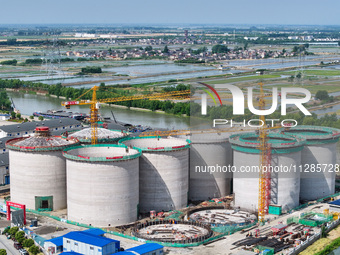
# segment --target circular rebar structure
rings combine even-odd
[[[249,224],[253,222],[257,219],[255,215],[250,213],[236,210],[226,209],[221,207],[211,206],[213,207],[198,208],[191,210],[187,213],[187,220],[197,222],[204,224],[209,224],[214,227],[229,226],[235,226],[233,227],[241,226]]]
[[[152,221],[144,223],[138,224],[133,228],[132,233],[135,236],[142,239],[153,241],[169,243],[179,243],[183,244],[190,243],[200,242],[205,240],[212,236],[213,233],[209,225],[206,225],[198,223],[185,221],[163,220],[158,221]]]

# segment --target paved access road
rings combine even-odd
[[[15,249],[13,245],[15,243],[11,240],[8,240],[5,235],[0,235],[0,249],[6,249],[7,253],[7,255],[18,255],[20,254],[18,250]]]

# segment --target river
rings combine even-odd
[[[123,122],[134,124],[139,124],[153,127],[154,128],[179,129],[188,129],[190,122],[190,117],[184,117],[167,114],[163,114],[159,113],[142,111],[137,111],[106,106],[102,106],[100,110],[101,117],[112,117],[111,110],[113,112],[117,120]],[[13,99],[16,108],[19,109],[22,114],[31,115],[36,111],[42,111],[63,109],[61,103],[63,100],[55,98],[29,94],[25,94],[17,92],[8,92],[9,97]],[[81,106],[74,106],[68,111],[76,112],[89,113],[89,105],[85,105]]]

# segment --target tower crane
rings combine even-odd
[[[257,147],[260,151],[259,177],[259,182],[258,205],[258,219],[260,223],[263,223],[265,219],[265,216],[268,212],[269,206],[271,199],[271,175],[270,171],[263,171],[265,166],[268,170],[271,163],[271,145],[268,141],[268,130],[274,129],[281,128],[281,126],[271,127],[267,127],[264,125],[258,129],[259,136],[258,141],[259,139],[259,146]],[[264,83],[260,82],[259,107],[260,111],[265,109],[265,97],[268,97],[264,92],[263,88],[263,84]],[[261,114],[259,118],[262,123],[266,123],[265,116]]]
[[[264,124],[259,130],[259,139],[258,137],[260,143],[258,147],[260,151],[259,185],[258,204],[258,216],[259,222],[263,222],[265,218],[265,215],[268,211],[270,201],[271,185],[271,176],[269,171],[264,172],[262,167],[266,166],[268,170],[268,167],[271,163],[271,148],[268,142],[268,137],[267,135],[268,129]],[[259,106],[260,110],[264,110],[265,106],[264,94],[263,89],[263,84],[261,81],[259,85],[260,85]],[[264,115],[260,115],[260,119],[262,123],[266,123]]]
[[[70,109],[71,106],[76,105],[90,105],[90,112],[91,134],[91,144],[97,144],[98,138],[97,136],[98,132],[98,113],[99,107],[101,103],[110,103],[126,101],[146,99],[160,100],[169,99],[187,99],[190,95],[190,90],[177,91],[173,91],[164,93],[156,93],[147,95],[127,96],[111,98],[101,99],[97,99],[97,91],[99,88],[98,86],[94,86],[76,99],[72,101],[66,101],[61,103],[62,106],[66,107],[66,109]],[[92,99],[88,100],[80,99],[85,95],[89,93],[92,90]]]

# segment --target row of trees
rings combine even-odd
[[[188,102],[184,102],[186,103],[181,102],[175,103],[168,100],[167,101],[151,100],[137,100],[133,101],[128,101],[116,103],[116,104],[123,105],[129,107],[134,107],[146,109],[149,109],[153,111],[160,110],[167,112],[165,113],[174,114],[185,114],[189,116],[190,116],[190,103]]]
[[[64,87],[59,83],[55,85],[49,85],[41,83],[37,83],[28,81],[22,81],[18,79],[14,79],[10,80],[0,79],[0,88],[14,88],[12,89],[28,88],[41,91],[42,90],[46,91],[50,95],[62,96],[68,98],[74,99],[85,93],[87,89],[83,88],[78,89],[70,87]],[[129,101],[116,103],[116,104],[123,105],[130,107],[135,107],[148,109],[155,110],[162,110],[168,113],[177,114],[185,114],[190,115],[190,103],[174,103],[170,101],[148,100],[139,100],[137,101]],[[106,87],[105,84],[102,84],[97,92],[97,98],[100,99],[110,98],[122,96],[120,90],[110,87]],[[182,84],[180,84],[175,87],[167,87],[163,88],[163,91],[166,92],[177,90],[185,90],[189,89],[189,86]],[[82,99],[91,99],[92,95],[89,93],[82,97]]]
[[[34,240],[32,239],[27,239],[25,236],[25,232],[23,231],[19,231],[19,228],[17,227],[14,227],[10,228],[5,228],[5,231],[4,229],[3,234],[5,234],[7,233],[17,241],[24,247],[32,254],[35,255],[39,253],[40,251],[39,247],[34,244]],[[8,254],[6,253],[1,253],[4,254]]]
[[[7,94],[5,90],[1,89],[0,92],[0,110],[11,110],[12,106],[11,108],[11,103]]]
[[[188,59],[177,60],[173,62],[181,64],[181,63],[185,64],[183,63],[196,64],[201,64],[206,62],[204,60],[200,60],[193,58],[186,58]]]
[[[1,61],[0,64],[3,65],[11,65],[16,66],[17,62],[17,60],[15,59],[11,60],[9,60]]]
[[[213,54],[218,53],[228,53],[230,50],[227,46],[218,44],[218,45],[213,46],[212,48],[212,52]]]
[[[102,73],[102,71],[101,67],[93,66],[89,66],[81,68],[81,73],[79,74],[83,74],[98,73]]]

